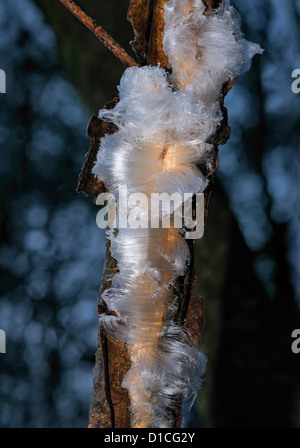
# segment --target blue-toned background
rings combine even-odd
[[[0,354],[0,427],[82,427],[86,425],[92,386],[92,372],[97,335],[97,296],[101,278],[105,243],[103,232],[98,229],[95,221],[97,210],[91,199],[75,192],[79,172],[89,145],[86,128],[90,116],[114,97],[123,67],[104,47],[55,0],[0,0],[0,68],[6,71],[8,93],[0,95],[0,269],[0,326],[7,334],[7,354]],[[243,19],[243,29],[248,39],[259,43],[266,51],[262,57],[256,57],[251,72],[240,78],[226,99],[232,133],[230,140],[221,150],[217,184],[212,202],[207,233],[200,245],[199,282],[206,298],[207,320],[203,341],[204,349],[209,356],[207,384],[186,424],[194,426],[300,426],[300,359],[291,352],[291,332],[300,326],[300,165],[299,142],[300,96],[291,93],[292,71],[300,66],[300,0],[236,0],[235,4]],[[131,27],[126,21],[127,0],[88,0],[79,4],[130,51]]]

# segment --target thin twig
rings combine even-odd
[[[73,13],[75,17],[85,25],[119,60],[127,67],[138,66],[138,65],[122,47],[100,26],[79,7],[71,0],[59,0],[69,11]]]

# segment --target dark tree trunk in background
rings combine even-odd
[[[221,328],[215,373],[214,410],[215,426],[220,427],[292,427],[296,425],[295,417],[296,401],[299,388],[299,359],[291,351],[291,334],[294,328],[299,328],[299,320],[292,290],[287,288],[288,280],[284,284],[284,289],[279,289],[276,297],[272,300],[262,291],[261,284],[253,271],[253,257],[247,248],[236,224],[232,221],[230,252],[226,280],[222,294]]]

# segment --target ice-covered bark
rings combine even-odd
[[[210,3],[199,0],[159,0],[152,4],[145,1],[131,3],[131,19],[136,32],[135,46],[140,57],[156,67],[131,68],[126,70],[120,84],[120,100],[114,109],[99,112],[100,119],[118,126],[118,131],[112,135],[102,136],[97,163],[93,171],[110,191],[115,192],[120,185],[126,185],[131,192],[143,192],[149,196],[153,192],[180,192],[197,193],[205,190],[206,212],[213,179],[217,166],[217,145],[223,143],[229,137],[223,100],[237,75],[248,69],[253,55],[260,51],[259,47],[244,40],[239,29],[239,18],[227,1],[212,12]],[[106,269],[100,299],[100,339],[104,366],[106,399],[110,409],[112,426],[122,426],[129,419],[119,418],[131,411],[131,425],[139,427],[165,427],[180,425],[181,404],[186,398],[194,398],[206,360],[199,350],[196,334],[200,332],[202,321],[195,331],[193,322],[197,317],[191,305],[201,310],[201,299],[191,295],[193,281],[193,242],[188,243],[176,229],[120,229],[108,234],[108,260],[114,261],[112,272]],[[97,416],[97,388],[103,388],[103,383],[95,381],[90,426],[105,426]],[[118,376],[113,368],[112,353],[116,347],[120,348],[121,367]],[[139,5],[148,7],[149,14],[142,14],[143,26],[137,31],[136,12]],[[123,404],[117,395],[116,390],[123,393]],[[172,73],[169,77],[164,67]],[[95,369],[100,373],[100,363]],[[144,34],[141,29],[147,24]],[[124,394],[127,388],[129,395]]]

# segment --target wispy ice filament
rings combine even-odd
[[[115,123],[118,127],[117,133],[103,137],[96,164],[93,171],[114,196],[121,185],[126,185],[129,194],[140,192],[150,198],[152,193],[180,193],[183,198],[185,193],[202,193],[206,188],[209,182],[199,168],[201,164],[209,163],[213,155],[213,148],[210,142],[221,124],[222,118],[219,102],[223,85],[249,68],[253,56],[262,51],[258,45],[247,42],[241,34],[239,16],[226,0],[217,11],[206,13],[202,0],[170,0],[165,7],[164,49],[169,61],[171,76],[163,68],[150,66],[128,68],[123,74],[119,88],[120,102],[111,110],[100,110],[99,118]],[[174,298],[174,286],[177,278],[187,274],[189,262],[189,249],[186,241],[178,229],[128,229],[108,230],[107,236],[111,241],[111,253],[118,263],[118,274],[114,277],[111,288],[104,292],[102,298],[117,315],[101,315],[103,327],[110,336],[125,341],[132,365],[123,382],[123,387],[128,389],[131,402],[132,427],[170,427],[173,423],[173,409],[181,397],[185,397],[184,403],[191,406],[205,370],[206,358],[191,342],[188,334],[172,318],[168,317],[167,308]]]

